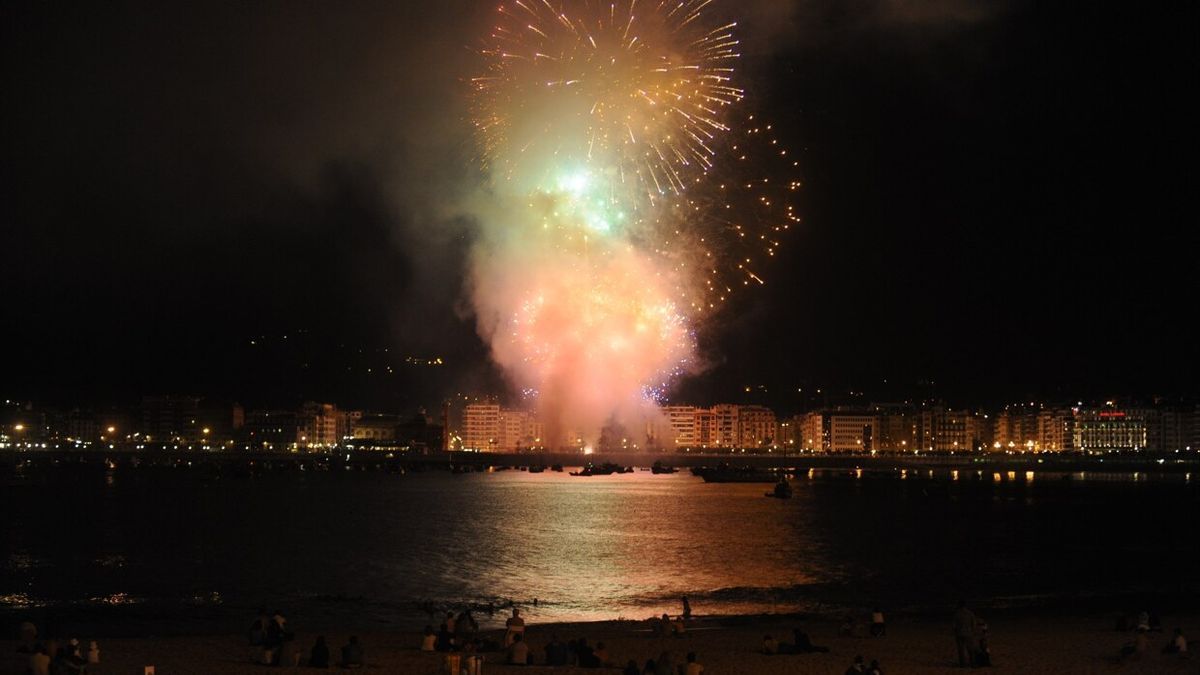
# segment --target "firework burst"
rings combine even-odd
[[[767,126],[736,110],[745,98],[734,77],[738,46],[734,22],[709,19],[710,0],[622,0],[605,4],[588,0],[514,0],[497,8],[497,22],[481,50],[483,73],[471,80],[480,157],[491,177],[484,229],[473,259],[472,295],[481,328],[494,357],[523,392],[536,392],[547,428],[583,429],[592,441],[604,423],[660,401],[674,380],[697,365],[695,325],[740,286],[763,283],[762,265],[773,256],[785,231],[797,220],[790,199],[799,182],[782,176],[795,165]]]
[[[642,190],[649,200],[686,190],[689,178],[714,166],[716,138],[729,130],[724,120],[730,107],[744,96],[733,83],[733,61],[738,56],[733,24],[708,26],[701,11],[712,0],[595,2],[584,1],[519,0],[498,7],[499,19],[483,52],[487,60],[487,73],[472,80],[477,90],[476,121],[486,162],[507,176],[542,171],[541,158],[551,154],[558,164],[595,166],[607,182]]]

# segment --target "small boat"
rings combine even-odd
[[[655,461],[650,470],[654,474],[671,474],[675,473],[679,470],[674,467],[669,467],[662,464],[661,460]]]
[[[551,471],[556,472],[563,472],[563,466],[560,464],[553,464],[551,467]]]
[[[786,478],[782,478],[776,484],[773,491],[765,493],[766,497],[785,499],[791,498],[792,494],[792,488]]]
[[[625,469],[613,463],[606,462],[598,466],[590,463],[585,466],[580,472],[571,472],[570,475],[577,476],[611,475],[615,473],[626,473]]]
[[[546,466],[537,465],[539,466],[531,466],[527,469],[529,473],[541,473],[545,471]]]
[[[780,479],[776,473],[766,470],[757,469],[750,467],[734,467],[724,464],[716,468],[704,470],[700,475],[705,482],[716,483],[775,483]]]

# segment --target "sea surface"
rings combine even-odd
[[[0,486],[0,620],[8,624],[27,614],[43,621],[93,625],[113,634],[241,630],[258,606],[283,610],[299,625],[418,629],[446,611],[472,605],[483,626],[499,623],[509,603],[520,605],[533,621],[637,619],[679,610],[684,595],[697,615],[834,610],[880,604],[893,611],[947,607],[960,597],[995,605],[1066,601],[1135,593],[1194,594],[1199,587],[1200,551],[1194,526],[1200,499],[1195,482],[1063,480],[1029,475],[967,474],[961,477],[871,477],[844,471],[801,473],[792,482],[796,492],[790,500],[767,498],[771,484],[709,484],[685,471],[673,475],[631,474],[585,477],[511,470],[482,473],[297,472],[253,477],[203,476],[188,470],[151,468],[58,473]]]

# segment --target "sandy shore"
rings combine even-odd
[[[591,645],[603,640],[613,661],[623,664],[632,659],[642,664],[668,650],[679,663],[688,651],[695,651],[707,674],[842,674],[857,654],[879,660],[886,674],[958,672],[948,617],[896,617],[890,620],[886,638],[838,636],[839,622],[826,618],[804,619],[803,624],[814,643],[830,647],[829,654],[767,656],[758,652],[765,633],[786,641],[798,619],[781,617],[732,617],[699,619],[684,638],[653,637],[640,622],[607,622],[576,624],[538,624],[533,616],[527,634],[539,663],[544,661],[543,647],[554,633],[563,641],[585,636]],[[1200,673],[1200,656],[1184,659],[1158,653],[1176,625],[1192,639],[1200,635],[1200,613],[1163,615],[1164,633],[1151,633],[1152,652],[1142,658],[1118,664],[1115,654],[1133,635],[1113,630],[1114,615],[1079,616],[1058,612],[1007,612],[986,613],[995,668],[1009,673],[1094,673],[1099,672]],[[250,663],[250,653],[241,636],[199,636],[163,638],[111,639],[101,642],[102,663],[89,671],[100,674],[142,674],[144,665],[155,665],[157,675],[286,672],[314,672],[308,668],[270,668]],[[417,651],[420,638],[418,632],[361,633],[370,672],[430,674],[443,672],[444,655]],[[514,673],[530,671],[542,673],[579,672],[578,668],[525,668],[500,664],[502,654],[486,654],[485,673]],[[15,653],[16,643],[11,640],[1,643],[0,673],[24,673],[25,657]],[[326,636],[335,653],[348,636],[331,632]],[[301,631],[297,636],[306,655],[314,636]],[[498,632],[484,633],[498,639]]]

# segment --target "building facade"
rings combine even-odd
[[[825,415],[826,436],[828,440],[825,450],[831,452],[870,452],[874,447],[873,443],[876,435],[876,416],[871,414],[863,414],[834,412]]]
[[[1147,445],[1147,438],[1145,420],[1142,416],[1128,411],[1109,407],[1103,408],[1086,408],[1077,410],[1073,440],[1074,448],[1086,452],[1102,452],[1126,450],[1144,450]]]
[[[744,448],[761,448],[770,446],[775,442],[776,426],[776,418],[773,411],[763,406],[739,406],[737,415],[738,425],[737,435],[738,439],[737,447]]]
[[[500,419],[501,405],[492,403],[473,403],[466,406],[464,412],[464,431],[462,437],[462,445],[464,450],[486,451],[497,451],[501,436]]]

